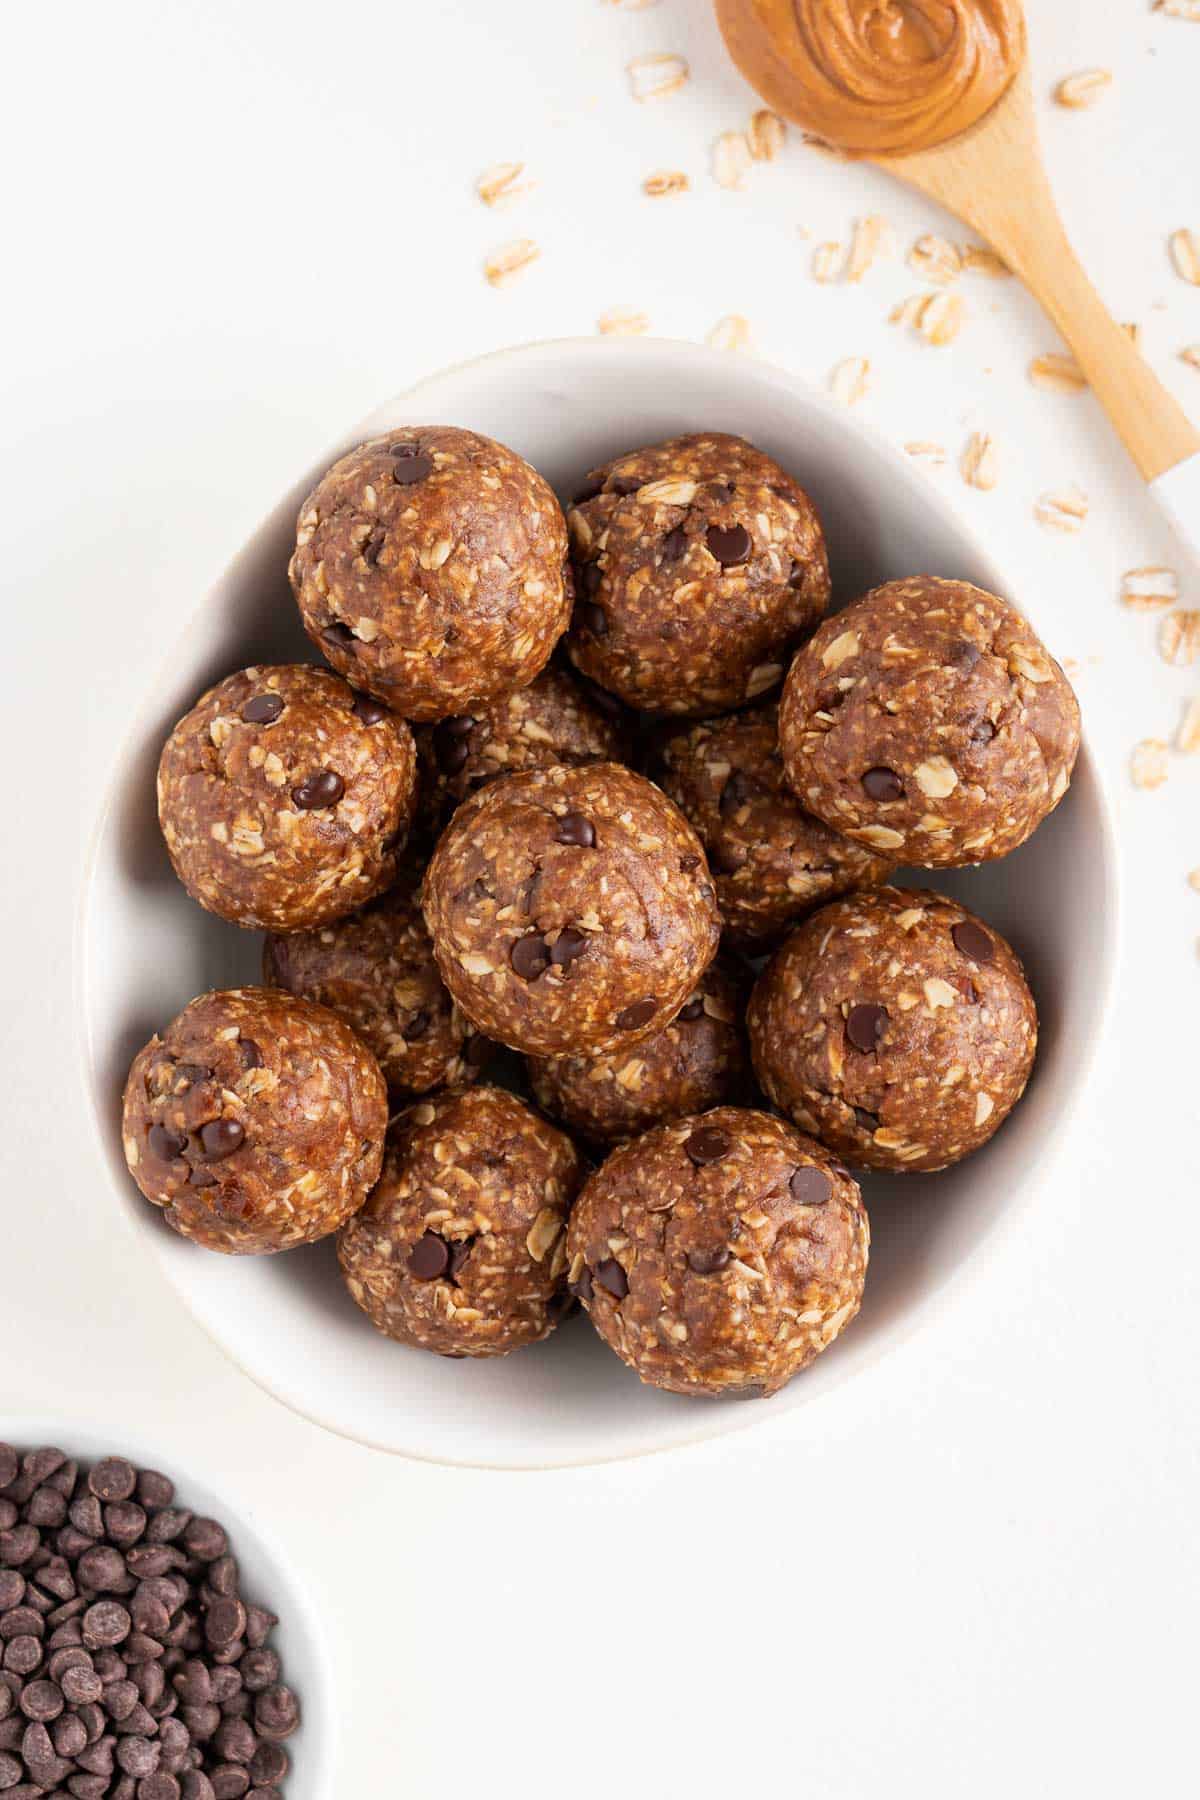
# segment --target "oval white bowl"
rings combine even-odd
[[[508,1468],[541,1468],[609,1460],[702,1440],[796,1408],[875,1362],[921,1315],[948,1281],[979,1265],[1001,1222],[1012,1222],[1043,1183],[1084,1088],[1113,983],[1117,921],[1117,859],[1106,803],[1086,741],[1069,795],[1034,839],[1007,860],[976,870],[911,878],[958,894],[1013,940],[1028,969],[1042,1018],[1040,1058],[1026,1098],[989,1147],[954,1171],[866,1182],[874,1239],[864,1310],[841,1339],[771,1403],[707,1403],[645,1389],[577,1317],[546,1343],[497,1362],[446,1361],[397,1346],[378,1336],[341,1287],[331,1243],[275,1258],[220,1258],[179,1241],[137,1193],[124,1167],[118,1124],[122,1080],[135,1049],[198,992],[259,978],[260,938],[213,919],[190,902],[171,873],[155,817],[154,772],[162,742],[175,721],[213,679],[255,661],[310,658],[285,577],[298,505],[324,467],[353,443],[398,423],[448,423],[475,428],[513,445],[567,495],[586,469],[613,454],[687,430],[719,429],[742,434],[776,456],[812,492],[827,528],[839,601],[887,578],[921,572],[960,577],[1012,597],[1054,647],[1056,624],[1037,593],[1011,592],[1003,572],[919,468],[825,397],[778,369],[742,357],[663,340],[590,339],[531,344],[436,374],[358,424],[278,503],[187,623],[115,766],[81,901],[78,966],[86,1078],[120,1214],[141,1238],[193,1313],[239,1366],[280,1400],[325,1427],[382,1449],[437,1462]]]
[[[322,1630],[303,1579],[254,1521],[251,1507],[231,1493],[214,1491],[206,1482],[162,1455],[137,1434],[117,1425],[111,1432],[98,1432],[94,1420],[82,1425],[61,1418],[0,1415],[0,1440],[23,1450],[51,1445],[91,1466],[106,1455],[123,1455],[140,1468],[156,1469],[175,1482],[180,1504],[201,1515],[216,1518],[228,1531],[231,1550],[239,1563],[242,1596],[279,1614],[269,1642],[280,1656],[283,1681],[295,1691],[301,1703],[301,1724],[285,1746],[293,1765],[284,1786],[288,1800],[327,1800],[333,1791],[336,1739],[333,1679],[326,1648],[328,1633]]]

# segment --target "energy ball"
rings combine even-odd
[[[375,1059],[365,1044],[332,1012],[288,993],[248,988],[206,994],[194,1000],[138,1053],[131,1067],[124,1092],[123,1139],[127,1164],[141,1192],[179,1233],[210,1250],[238,1254],[270,1253],[317,1241],[335,1230],[362,1204],[379,1175],[388,1113],[385,1083]]]
[[[776,707],[772,704],[697,724],[664,739],[659,748],[659,784],[687,816],[702,840],[713,875],[727,939],[750,951],[768,946],[792,923],[819,904],[853,888],[885,881],[892,865],[882,855],[837,833],[803,810],[785,781],[778,741]]]
[[[396,887],[368,909],[308,932],[268,936],[263,950],[263,974],[267,986],[283,989],[327,1007],[351,1027],[375,1055],[392,1096],[419,1094],[440,1086],[468,1084],[479,1076],[493,1046],[473,1032],[442,983],[417,898],[410,888]]]
[[[1004,856],[1024,842],[1066,793],[1079,746],[1079,708],[1068,680],[1026,621],[1007,602],[965,582],[918,576],[877,587],[821,627],[791,664],[780,706],[779,727],[786,777],[802,804],[833,828],[894,860],[928,867],[965,865]]]
[[[695,990],[719,943],[719,914],[700,842],[678,809],[651,782],[615,763],[530,770],[491,781],[458,808],[426,869],[422,902],[442,977],[455,1000],[480,1031],[515,1049],[546,1057],[628,1048],[668,1024]]]
[[[697,988],[671,1023],[632,1047],[603,1055],[528,1059],[529,1080],[538,1105],[579,1135],[594,1142],[609,1143],[632,1138],[654,1125],[740,1098],[746,1086],[748,1064],[742,1028],[743,990],[731,970],[720,962],[710,965]]]
[[[869,1229],[857,1183],[827,1151],[780,1119],[761,1111],[724,1107],[659,1127],[617,1151],[586,1181],[572,1213],[567,1239],[570,1292],[581,1300],[601,1336],[644,1382],[682,1394],[753,1397],[772,1395],[828,1346],[859,1309],[868,1259]]]
[[[497,775],[551,765],[623,760],[629,744],[616,703],[607,711],[585,693],[581,684],[566,672],[553,667],[544,671],[534,682],[466,714],[449,718],[432,727],[420,727],[416,735],[421,781],[421,808],[438,827],[467,795]]]
[[[301,508],[290,576],[306,632],[337,670],[411,720],[432,720],[459,715],[534,680],[568,623],[572,598],[564,517],[547,482],[518,454],[481,434],[445,426],[395,429],[350,451],[327,472]]]
[[[341,1269],[351,1296],[383,1334],[415,1347],[453,1356],[495,1357],[549,1336],[563,1311],[567,1216],[582,1176],[583,1164],[571,1141],[509,1092],[486,1086],[459,1092],[448,1091],[408,1107],[389,1130],[382,1177],[365,1207],[346,1224],[337,1239]]]
[[[823,531],[810,497],[775,461],[739,437],[707,433],[681,437],[625,455],[592,472],[568,513],[577,595],[567,650],[578,668],[633,707],[652,712],[696,716],[737,707],[779,685],[793,646],[823,615],[831,592]]]
[[[1037,1045],[1037,1011],[1018,958],[1004,939],[954,900],[932,892],[885,887],[836,900],[797,927],[755,984],[748,1015],[752,1056],[764,1093],[791,1119],[853,1165],[896,1172],[941,1170],[977,1150],[993,1135],[1021,1096],[1030,1073]]]
[[[159,818],[174,870],[193,899],[233,924],[288,932],[320,925],[354,910],[391,883],[416,801],[416,754],[407,724],[324,668],[293,666],[248,668],[219,682],[176,725],[161,754],[157,785]]]

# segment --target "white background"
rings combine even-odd
[[[65,2],[10,10],[5,25],[0,554],[5,661],[0,1301],[0,1412],[67,1413],[154,1439],[251,1507],[307,1570],[337,1657],[345,1745],[337,1795],[795,1793],[830,1800],[1184,1792],[1194,1777],[1200,1164],[1197,1135],[1200,898],[1184,877],[1200,860],[1200,759],[1175,758],[1163,789],[1135,793],[1125,767],[1137,738],[1172,734],[1200,671],[1166,669],[1154,651],[1156,623],[1118,605],[1123,569],[1177,558],[1091,400],[1036,391],[1023,370],[1055,337],[1016,283],[967,278],[968,323],[954,346],[933,350],[884,320],[919,285],[898,259],[853,287],[814,284],[810,249],[870,211],[889,215],[902,245],[947,221],[870,170],[837,164],[795,142],[735,195],[711,184],[707,146],[751,109],[700,0],[626,13],[591,0]],[[1057,1179],[1020,1230],[886,1364],[817,1405],[704,1450],[590,1471],[506,1477],[407,1465],[325,1436],[261,1395],[203,1338],[113,1220],[79,1093],[69,963],[80,866],[115,744],[192,606],[280,489],[377,400],[443,363],[511,341],[582,332],[613,304],[642,307],[662,334],[699,337],[730,310],[750,319],[756,351],[823,382],[840,356],[870,355],[877,382],[862,411],[895,439],[938,438],[951,454],[944,481],[1055,624],[1119,810],[1127,901],[1125,969],[1113,1033]],[[1093,112],[1042,106],[1047,158],[1077,245],[1116,316],[1142,322],[1148,357],[1200,418],[1200,376],[1176,352],[1200,337],[1200,294],[1171,272],[1167,233],[1200,222],[1200,28],[1151,13],[1148,0],[1029,0],[1036,88],[1096,63],[1115,70],[1115,88]],[[625,60],[647,50],[682,50],[694,75],[683,94],[641,107],[627,96]],[[471,189],[488,163],[525,160],[538,191],[506,215],[485,211]],[[1071,481],[1092,499],[1085,531],[1063,539],[1032,522],[1037,493]],[[976,425],[1002,440],[1003,480],[989,496],[961,484],[955,460]],[[537,239],[543,258],[506,292],[482,282],[483,254],[515,234]],[[686,197],[644,200],[639,180],[663,165],[692,174]]]

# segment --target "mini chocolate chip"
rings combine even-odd
[[[858,1003],[851,1007],[846,1019],[845,1034],[852,1047],[863,1053],[875,1053],[889,1016],[885,1007],[872,1003]]]
[[[427,1011],[421,1010],[414,1014],[404,1027],[403,1034],[406,1042],[416,1042],[427,1036],[431,1023],[431,1017]]]
[[[271,724],[278,720],[284,709],[284,700],[280,694],[269,692],[251,698],[243,707],[241,715],[244,722],[261,725]]]
[[[650,1022],[654,1017],[659,1005],[658,997],[650,996],[627,1005],[616,1017],[615,1024],[620,1031],[628,1031],[640,1028]]]
[[[662,542],[662,561],[667,562],[679,561],[685,554],[687,547],[687,538],[683,528],[677,526],[667,533]]]
[[[593,1284],[590,1270],[585,1266],[577,1280],[568,1284],[568,1293],[574,1299],[580,1301],[591,1301],[593,1290]]]
[[[595,829],[590,820],[580,813],[570,812],[557,819],[556,842],[561,845],[588,848],[594,847],[596,843]]]
[[[872,1135],[879,1128],[880,1122],[879,1116],[865,1109],[856,1106],[852,1108],[855,1120],[860,1129]]]
[[[693,1162],[699,1166],[718,1161],[725,1157],[733,1147],[733,1140],[727,1132],[717,1127],[708,1126],[698,1128],[686,1139],[683,1147]]]
[[[602,639],[608,635],[609,627],[607,616],[602,607],[590,601],[580,603],[576,609],[579,616],[580,627],[594,637]]]
[[[625,1271],[620,1263],[614,1258],[606,1258],[599,1263],[593,1273],[594,1284],[602,1288],[614,1298],[620,1300],[627,1296],[629,1285]]]
[[[676,1017],[676,1022],[692,1022],[702,1017],[704,1013],[704,1002],[702,996],[695,996],[685,1004]]]
[[[336,805],[345,793],[345,782],[339,773],[329,769],[325,769],[308,777],[291,790],[291,797],[294,804],[302,810],[319,810]]]
[[[703,1249],[696,1249],[688,1252],[687,1258],[688,1266],[693,1272],[704,1275],[716,1272],[728,1265],[732,1257],[729,1247],[722,1246],[711,1250]]]
[[[796,1168],[791,1176],[789,1186],[792,1197],[798,1204],[806,1206],[824,1205],[832,1195],[832,1182],[826,1171],[814,1165],[803,1165]]]
[[[876,766],[866,770],[861,779],[861,784],[868,797],[879,802],[891,802],[903,798],[905,791],[903,783],[899,776],[891,769],[881,766]]]
[[[357,646],[357,641],[351,629],[342,621],[335,621],[321,631],[322,638],[332,646],[340,648],[350,648]]]
[[[379,723],[388,716],[388,708],[371,696],[359,693],[355,698],[352,711],[362,724],[369,727]]]
[[[204,1157],[210,1161],[222,1160],[236,1151],[244,1143],[245,1129],[237,1120],[222,1118],[208,1122],[201,1127],[199,1133],[200,1144]]]
[[[369,567],[373,568],[377,566],[382,549],[386,542],[386,531],[381,527],[377,527],[369,536],[362,546],[361,553],[364,563]]]
[[[510,952],[510,964],[515,974],[523,980],[532,982],[537,979],[551,963],[550,951],[543,937],[535,932],[518,939],[513,945]]]
[[[262,1056],[258,1045],[254,1040],[242,1037],[238,1041],[238,1056],[243,1070],[248,1071],[262,1067]]]
[[[573,927],[565,927],[559,934],[550,952],[551,961],[554,966],[566,966],[587,952],[590,940],[587,934]]]
[[[398,485],[413,485],[426,479],[433,471],[434,465],[431,457],[408,450],[403,453],[396,451],[391,452],[396,458],[393,468],[393,478]]]
[[[450,1263],[450,1250],[446,1240],[436,1233],[428,1230],[413,1246],[409,1255],[408,1265],[410,1272],[415,1278],[423,1281],[435,1279],[446,1273]]]
[[[147,1136],[147,1144],[152,1154],[164,1162],[170,1162],[182,1156],[187,1144],[186,1136],[170,1130],[159,1124],[150,1126]]]
[[[90,1471],[87,1484],[92,1496],[102,1502],[125,1501],[135,1493],[137,1477],[135,1469],[126,1459],[118,1457],[107,1457],[98,1462]]]
[[[952,940],[959,952],[977,964],[989,964],[994,960],[995,946],[991,936],[975,921],[968,919],[955,924],[951,931]]]
[[[705,539],[706,546],[711,555],[724,567],[735,566],[745,562],[750,554],[752,542],[749,532],[740,523],[727,528],[711,524],[707,529]]]

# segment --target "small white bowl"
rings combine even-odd
[[[242,1369],[287,1405],[330,1429],[380,1448],[435,1462],[511,1468],[575,1465],[641,1454],[719,1435],[801,1406],[851,1374],[868,1369],[927,1310],[947,1281],[982,1263],[984,1249],[1045,1182],[1099,1042],[1115,969],[1118,858],[1095,764],[1085,745],[1069,795],[1032,841],[1006,860],[975,871],[915,878],[958,894],[1010,937],[1025,960],[1040,1008],[1043,1037],[1029,1094],[989,1147],[950,1173],[866,1182],[874,1240],[864,1311],[838,1342],[770,1404],[690,1401],[644,1388],[578,1318],[544,1344],[498,1361],[447,1361],[399,1347],[379,1336],[343,1291],[330,1242],[277,1258],[220,1258],[178,1240],[137,1193],[124,1167],[118,1124],[122,1080],[135,1049],[198,992],[259,979],[259,938],[215,920],[190,902],[172,875],[155,818],[154,771],[168,730],[210,681],[255,661],[309,658],[285,577],[298,505],[323,468],[353,443],[398,423],[451,423],[475,428],[513,445],[566,495],[588,467],[634,446],[702,428],[740,433],[777,457],[812,492],[827,528],[839,600],[888,578],[923,572],[969,579],[1013,598],[1054,646],[1057,625],[1038,592],[1018,592],[921,470],[828,399],[780,370],[745,358],[663,340],[587,339],[535,344],[495,354],[436,375],[355,426],[265,519],[181,633],[116,765],[94,845],[80,911],[78,964],[86,1075],[120,1216],[136,1231],[195,1316]]]
[[[327,1800],[332,1793],[336,1750],[336,1721],[333,1703],[334,1682],[325,1647],[329,1633],[322,1630],[304,1582],[263,1530],[253,1522],[253,1507],[226,1491],[216,1493],[205,1481],[163,1457],[136,1434],[119,1425],[110,1432],[98,1433],[94,1421],[84,1425],[57,1418],[0,1415],[0,1441],[22,1450],[52,1445],[89,1467],[108,1455],[124,1456],[138,1468],[158,1470],[176,1483],[178,1504],[201,1515],[217,1519],[228,1531],[231,1551],[239,1565],[242,1597],[275,1612],[280,1620],[268,1640],[280,1657],[283,1682],[295,1691],[301,1705],[301,1726],[284,1744],[293,1765],[284,1786],[288,1800]]]

